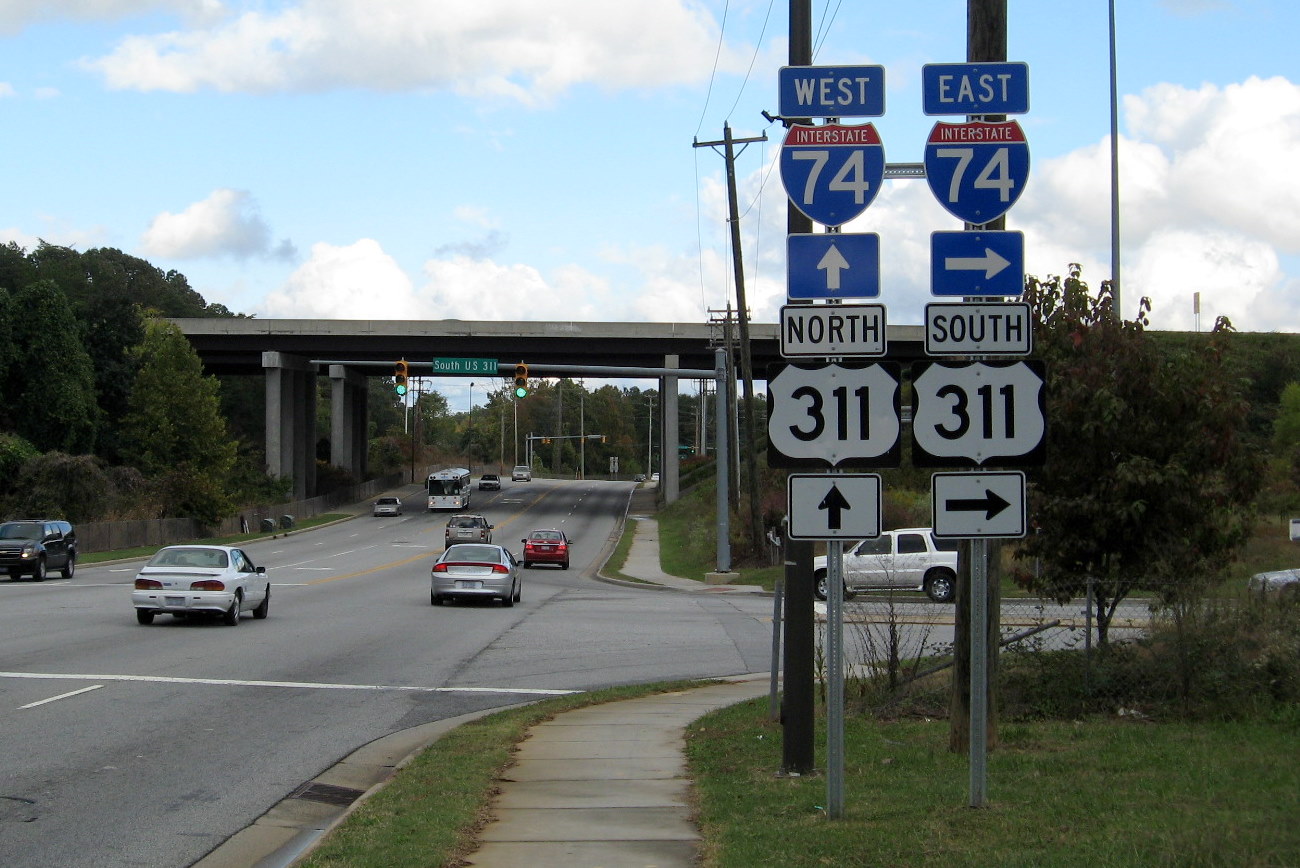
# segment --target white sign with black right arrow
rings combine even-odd
[[[1025,474],[1019,471],[977,472],[941,472],[932,475],[932,511],[934,535],[941,538],[1020,538],[1026,534],[1026,491]]]

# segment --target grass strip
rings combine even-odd
[[[1002,725],[1000,746],[989,755],[988,808],[968,808],[968,757],[947,752],[948,722],[916,720],[883,722],[855,716],[845,720],[845,817],[832,821],[825,816],[826,780],[823,776],[780,777],[782,731],[767,719],[765,699],[715,711],[688,727],[688,761],[696,786],[707,868],[748,868],[755,865],[822,866],[1076,866],[1126,868],[1153,866],[1292,866],[1300,864],[1300,828],[1294,822],[1300,767],[1295,757],[1296,721],[1189,724],[1158,724],[1106,719]],[[824,743],[816,755],[824,762]]]

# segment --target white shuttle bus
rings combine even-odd
[[[462,510],[470,507],[471,475],[469,470],[462,468],[453,468],[434,472],[428,476],[427,484],[428,490],[428,511],[441,510]]]

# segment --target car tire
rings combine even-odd
[[[524,560],[523,564],[523,568],[526,569],[531,569],[532,567],[532,563]]]
[[[40,557],[36,562],[33,568],[32,579],[38,583],[44,581],[47,575],[46,563],[44,557]]]
[[[933,601],[939,603],[949,603],[955,599],[956,583],[956,575],[946,570],[934,570],[924,578],[924,589],[928,597]]]
[[[567,570],[568,570],[570,565],[568,560],[567,562],[567,560],[562,563],[562,569]]]
[[[61,576],[66,579],[70,579],[74,576],[76,567],[76,553],[69,553],[66,563],[61,570]]]
[[[502,598],[502,605],[505,607],[513,607],[515,603],[516,596],[515,598],[516,591],[513,586],[511,592]]]
[[[20,568],[14,567],[9,567],[8,570],[8,574],[11,579],[15,580],[19,580],[22,576],[22,572]]]
[[[269,605],[271,597],[271,589],[268,583],[264,598],[253,611],[253,617],[259,620],[267,618],[269,613]]]
[[[825,601],[828,599],[827,592],[827,575],[825,571],[820,571],[815,574],[814,591],[814,595],[818,600]],[[848,600],[853,599],[853,594],[849,592],[846,584],[843,599]]]
[[[149,625],[153,623],[155,614],[153,611],[142,609],[135,609],[138,624],[143,625]]]
[[[223,623],[227,626],[236,626],[240,623],[242,612],[241,613],[242,599],[237,592],[229,609],[222,614]]]
[[[434,606],[441,606],[444,602],[444,598],[436,594],[431,591],[430,596],[430,604]]]
[[[522,585],[517,583],[513,597],[513,601],[517,603],[521,601],[522,593]]]

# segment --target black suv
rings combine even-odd
[[[75,530],[69,522],[61,520],[17,520],[0,523],[0,570],[7,569],[10,577],[16,579],[28,573],[37,581],[43,581],[49,569],[59,569],[63,578],[71,578],[75,572],[77,549]]]

